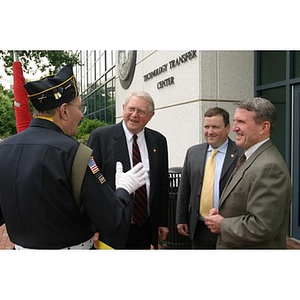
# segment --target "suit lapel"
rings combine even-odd
[[[202,144],[200,150],[198,154],[197,152],[197,157],[195,158],[195,162],[194,162],[197,168],[199,168],[201,175],[203,178],[205,168],[206,158],[208,146],[208,144]],[[200,161],[198,155],[202,158]]]
[[[201,176],[197,176],[197,177],[199,181],[196,185],[198,190],[197,193],[200,195],[202,187],[204,174],[205,168],[206,159],[208,144],[206,143],[200,145],[199,151],[196,152],[195,155],[194,159],[192,161],[194,168],[199,171],[200,175]],[[200,157],[201,159],[198,158]]]
[[[122,127],[122,122],[116,126],[116,129],[114,135],[114,139],[113,150],[114,148],[116,162],[118,161],[122,162],[124,172],[128,171],[130,168],[130,162],[125,134]],[[127,151],[124,151],[124,149],[127,149]]]
[[[231,175],[229,179],[228,180],[227,184],[226,184],[222,194],[220,198],[220,200],[219,207],[220,207],[231,192],[237,184],[241,179],[243,176],[244,172],[239,172],[234,176]],[[246,163],[241,167],[240,171],[243,169],[246,170],[246,164],[249,165],[248,162],[244,162]]]
[[[220,199],[220,203],[219,206],[221,206],[232,191],[239,182],[243,177],[244,176],[244,172],[249,168],[258,156],[268,148],[273,145],[271,141],[272,140],[269,140],[266,142],[257,149],[250,157],[241,167],[239,170],[235,175],[230,177],[225,187]]]
[[[158,155],[159,148],[157,142],[151,132],[146,127],[145,130],[145,138],[147,146],[148,155],[149,159],[150,171],[150,202],[151,202],[153,195],[155,187],[155,181],[154,179],[159,168],[158,163]]]
[[[232,165],[237,158],[237,149],[234,142],[233,141],[229,139],[228,142],[228,146],[225,158],[222,169],[220,180],[221,181],[223,177],[224,177],[228,170]]]

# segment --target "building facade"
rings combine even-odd
[[[116,68],[114,51],[100,50],[95,50],[91,51],[78,51],[82,66],[76,66],[75,69],[76,77],[78,82],[78,86],[82,99],[87,105],[87,117],[91,119],[98,119],[108,124],[112,124],[115,123],[115,109],[116,105],[115,100],[115,89],[116,77],[115,70]]]
[[[225,108],[230,114],[232,122],[236,101],[260,96],[268,99],[276,106],[278,114],[278,124],[271,138],[282,154],[291,173],[294,197],[290,217],[290,224],[288,231],[291,236],[300,239],[299,171],[300,116],[300,51],[202,51],[198,50],[168,51],[128,51],[80,51],[83,67],[77,67],[77,79],[79,83],[82,99],[86,101],[88,108],[87,117],[99,119],[109,124],[121,121],[122,117],[122,105],[126,97],[133,91],[144,90],[151,94],[155,102],[155,115],[149,123],[149,127],[159,131],[165,135],[168,141],[170,167],[182,167],[186,151],[192,145],[204,142],[203,131],[203,114],[209,107],[218,106]],[[236,135],[231,132],[230,137],[234,140]]]

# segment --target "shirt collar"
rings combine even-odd
[[[226,139],[226,141],[221,145],[217,148],[213,148],[210,144],[207,150],[207,152],[211,152],[213,149],[217,149],[219,153],[220,152],[226,154],[228,143],[228,139]]]
[[[263,144],[269,140],[271,138],[266,138],[268,139],[263,140],[260,142],[254,145],[247,150],[245,151],[245,155],[247,159]]]
[[[126,138],[127,141],[129,141],[127,142],[132,141],[133,137],[133,133],[130,132],[126,126],[126,125],[124,121],[122,121],[122,124],[123,128]],[[138,138],[140,139],[144,137],[144,128],[141,132],[137,133]]]

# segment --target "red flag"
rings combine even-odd
[[[17,132],[21,132],[22,131],[28,127],[31,120],[32,120],[32,116],[30,110],[28,96],[26,89],[24,88],[25,80],[23,74],[22,67],[20,62],[14,62],[13,65],[13,75],[14,83],[13,87],[14,93],[14,107],[16,122]]]

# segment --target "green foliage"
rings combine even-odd
[[[19,61],[22,63],[23,72],[29,74],[27,73],[35,74],[39,70],[42,72],[48,72],[49,74],[53,74],[57,72],[63,65],[70,63],[74,65],[81,65],[78,55],[76,52],[51,50],[31,50],[27,51],[21,50],[17,51]],[[12,66],[14,59],[14,51],[9,50],[0,50],[0,59],[3,59],[5,71],[7,75],[12,75]]]
[[[102,126],[107,126],[108,124],[97,119],[93,119],[93,120],[86,118],[84,118],[81,123],[78,127],[76,139],[80,142],[84,144],[86,144],[88,140],[90,134],[92,130]]]
[[[14,108],[14,99],[12,91],[3,89],[3,88],[0,84],[0,138],[4,138],[14,134],[17,132],[16,129],[15,119]]]
[[[0,50],[0,59],[2,59],[4,64],[4,68],[7,75],[12,75],[12,66],[14,59],[14,53],[18,53],[18,59],[22,65],[23,73],[30,73],[34,75],[38,70],[52,74],[56,73],[64,64],[81,65],[78,54],[77,52],[65,51],[50,51],[32,50],[24,51]],[[6,137],[16,133],[16,129],[14,109],[13,103],[14,99],[13,92],[9,90],[5,90],[0,84],[0,137]]]

